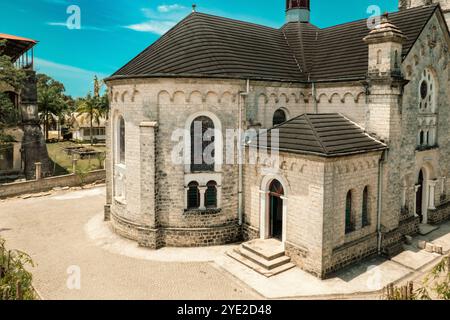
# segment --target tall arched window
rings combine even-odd
[[[198,209],[200,206],[200,195],[199,184],[196,182],[191,182],[188,186],[187,201],[187,205],[188,209]]]
[[[125,125],[124,118],[120,115],[118,122],[118,142],[117,140],[118,146],[118,154],[117,152],[118,158],[118,162],[121,164],[125,164],[125,133],[126,135],[125,129]]]
[[[214,129],[215,129],[213,121],[209,117],[201,116],[194,120],[191,125],[191,172],[206,171],[214,171],[215,165],[215,152],[214,147],[215,136]]]
[[[399,57],[398,52],[399,51],[395,50],[394,57],[394,68],[397,69],[399,68]]]
[[[273,118],[273,126],[276,126],[281,124],[287,121],[287,116],[285,111],[281,109],[277,109],[279,110],[275,111]]]
[[[353,211],[352,204],[353,199],[352,194],[352,190],[347,193],[346,199],[345,218],[345,230],[346,234],[353,232],[355,229],[353,216],[352,209]]]
[[[427,69],[423,71],[419,89],[419,109],[426,112],[432,113],[436,112],[436,103],[437,105],[436,96],[436,83],[434,75],[430,70]]]
[[[425,135],[423,131],[421,131],[419,135],[419,146],[423,146],[425,141]]]
[[[377,52],[377,63],[378,65],[381,64],[382,52],[383,51],[379,50]]]
[[[217,208],[217,184],[215,181],[211,181],[207,183],[207,188],[205,194],[205,207],[208,208]]]
[[[368,187],[365,187],[364,191],[363,192],[362,214],[362,226],[363,228],[368,226],[370,225],[369,212],[369,192]]]

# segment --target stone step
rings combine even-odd
[[[434,226],[427,224],[420,224],[419,227],[419,231],[420,235],[424,236],[429,234],[438,229],[439,229],[439,226]]]
[[[274,260],[281,257],[285,256],[285,249],[281,242],[277,240],[271,239],[269,240],[255,240],[242,244],[243,248],[267,260]]]
[[[244,258],[248,259],[266,269],[271,270],[281,266],[290,262],[291,262],[291,258],[288,257],[284,255],[275,259],[271,260],[268,260],[255,253],[244,248],[245,247],[241,247],[237,249],[235,249],[237,253],[241,254]]]
[[[385,253],[388,258],[391,258],[405,251],[405,249],[402,243],[398,243],[391,245],[386,248],[385,249]]]
[[[295,265],[294,264],[290,262],[278,267],[271,270],[269,270],[252,261],[241,255],[241,254],[234,250],[227,252],[227,255],[237,261],[241,263],[255,271],[269,278],[282,273],[291,269],[295,267]]]

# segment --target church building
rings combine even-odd
[[[164,246],[193,247],[243,243],[228,255],[267,276],[272,276],[296,266],[322,279],[343,267],[374,255],[393,256],[402,250],[406,236],[417,234],[421,225],[440,223],[450,218],[450,109],[449,27],[450,1],[399,0],[399,10],[370,20],[364,19],[326,28],[319,28],[310,22],[310,0],[286,0],[286,23],[279,29],[202,13],[194,11],[136,57],[106,80],[110,95],[110,113],[107,125],[107,202],[104,215],[116,233],[154,251]],[[231,145],[228,138],[231,130],[247,132],[239,142]]]

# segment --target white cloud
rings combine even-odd
[[[35,57],[34,60],[35,65],[37,69],[42,68],[49,69],[71,73],[71,76],[96,74],[100,77],[106,77],[106,75],[89,70],[84,69],[68,65],[56,63],[51,61]]]
[[[81,25],[81,30],[99,31],[108,31],[105,29],[93,26],[91,26]],[[47,22],[46,24],[50,26],[63,27],[68,28],[68,30],[72,30],[67,27],[67,22]]]
[[[165,33],[176,24],[176,22],[170,21],[159,21],[153,20],[155,21],[142,22],[144,23],[129,25],[130,26],[125,26],[125,28],[136,31],[143,32],[149,32],[154,33],[159,35],[163,35]]]
[[[187,8],[183,6],[178,4],[174,4],[170,5],[161,5],[157,7],[157,10],[162,13],[167,13],[173,11],[177,11],[186,9]]]
[[[148,32],[153,33],[158,35],[162,35],[178,23],[182,19],[189,14],[189,9],[186,7],[178,4],[164,5],[160,5],[155,9],[146,8],[142,8],[141,10],[143,14],[148,20],[143,22],[129,25],[122,27],[132,30],[140,32]]]

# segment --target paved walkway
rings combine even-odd
[[[9,247],[18,248],[30,253],[37,265],[33,272],[37,289],[46,299],[215,299],[310,298],[320,299],[331,298],[378,298],[380,290],[387,284],[422,275],[424,271],[439,260],[440,256],[417,249],[414,243],[405,251],[390,261],[380,258],[375,258],[345,270],[330,279],[322,281],[297,268],[268,279],[249,269],[225,255],[226,251],[231,250],[235,246],[223,246],[207,248],[166,248],[156,251],[137,247],[136,243],[122,238],[111,232],[107,223],[103,222],[102,208],[104,201],[104,188],[96,188],[72,192],[61,192],[47,197],[27,199],[13,199],[0,202],[0,235],[7,239]],[[418,238],[442,245],[447,253],[450,249],[450,222],[428,236]],[[68,269],[72,266],[81,271],[81,290],[67,289]]]
[[[112,250],[106,250],[99,239],[92,240],[86,232],[92,226],[93,218],[98,220],[102,211],[105,197],[103,187],[95,189],[58,194],[46,197],[29,199],[16,199],[0,201],[0,235],[7,240],[8,247],[23,250],[30,254],[37,265],[32,271],[36,288],[45,299],[192,299],[197,300],[220,299],[259,299],[262,297],[229,275],[219,270],[212,262],[161,262],[165,259],[141,259],[140,255],[128,254],[123,255]],[[81,272],[81,290],[68,290],[67,283],[69,275],[67,271],[73,272],[72,266],[79,267]],[[152,251],[138,248],[131,240],[126,246],[140,252],[147,252],[152,256]],[[94,232],[93,236],[99,235]]]

